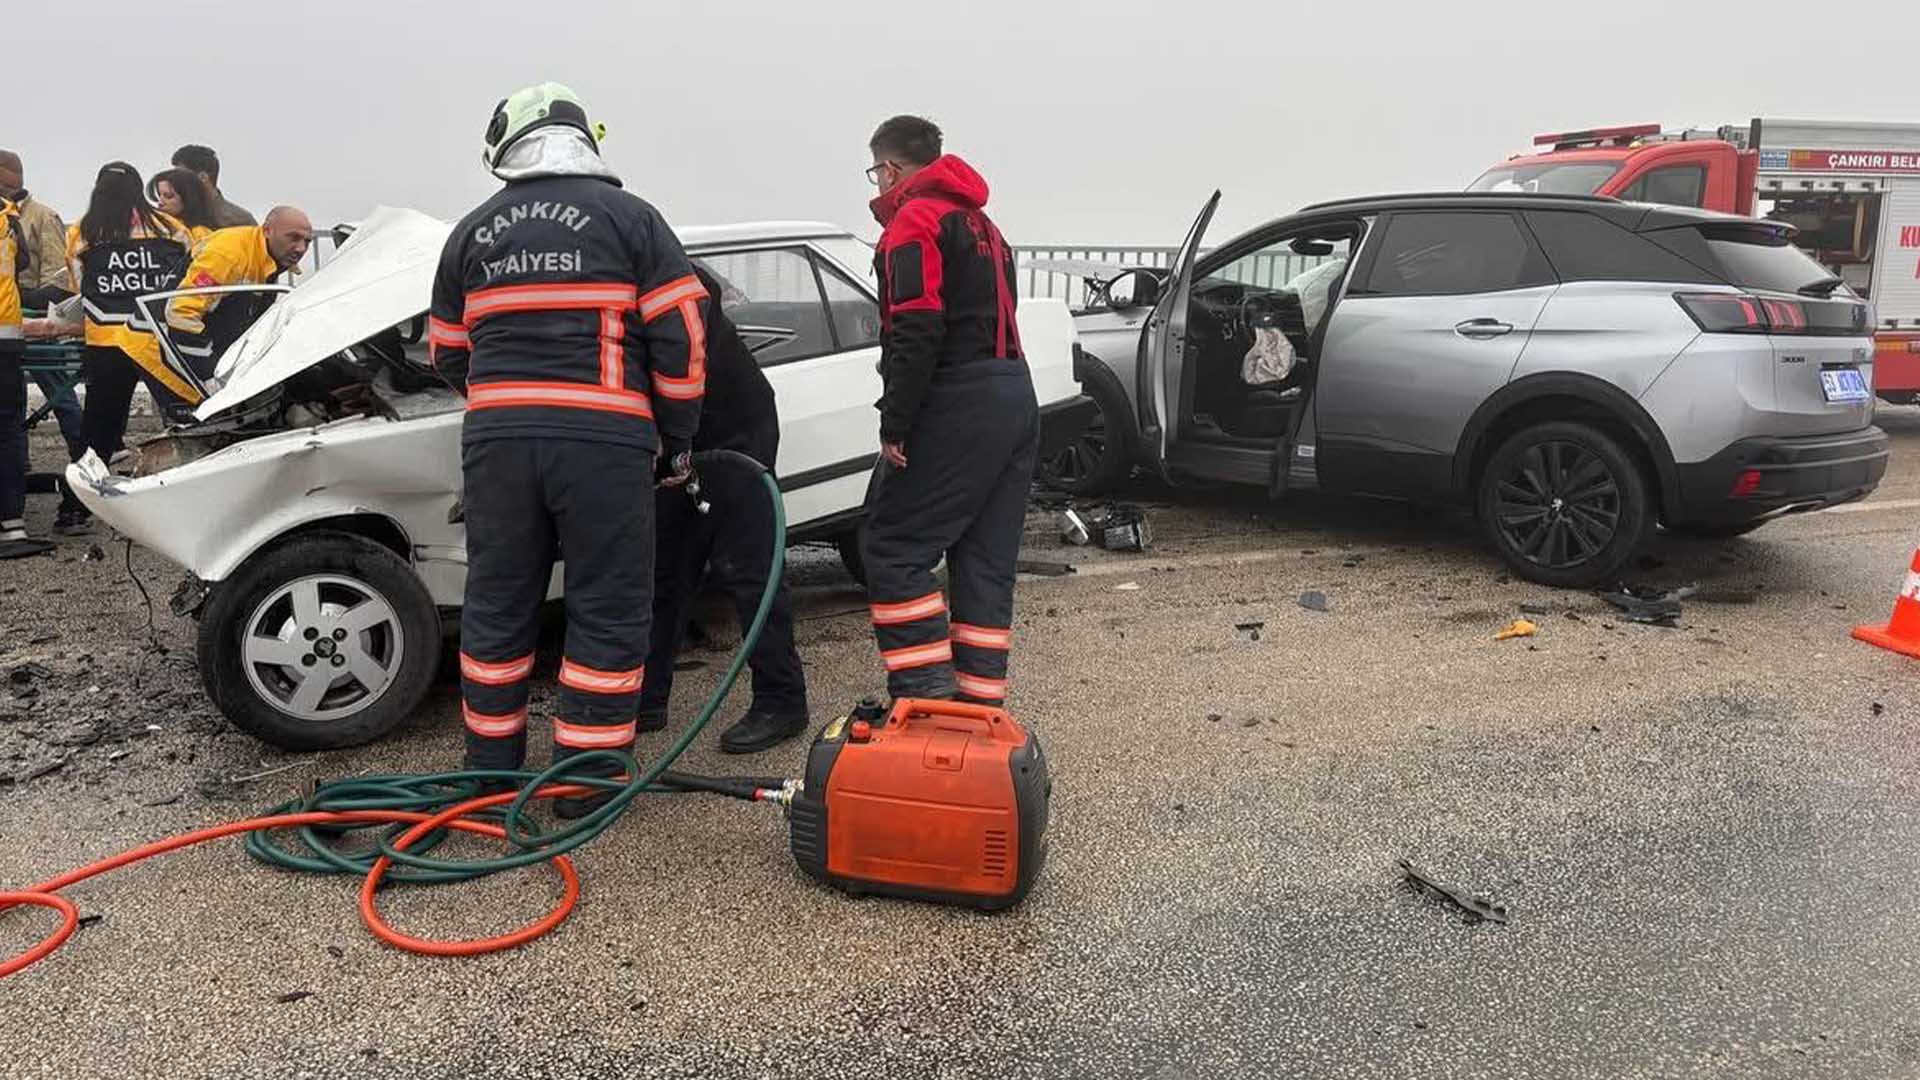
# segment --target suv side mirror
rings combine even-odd
[[[1160,297],[1161,279],[1145,267],[1128,270],[1108,280],[1104,287],[1110,309],[1117,311],[1126,311],[1155,305]]]

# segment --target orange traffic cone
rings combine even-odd
[[[1920,658],[1920,550],[1917,550],[1906,578],[1896,598],[1891,619],[1887,624],[1879,626],[1856,626],[1851,636],[1859,640],[1912,657]]]

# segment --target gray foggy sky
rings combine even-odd
[[[491,105],[517,85],[549,78],[572,84],[611,131],[605,154],[631,187],[683,224],[776,218],[829,219],[871,236],[864,141],[878,119],[903,110],[931,115],[995,188],[990,208],[1014,242],[1174,243],[1212,187],[1227,193],[1214,238],[1319,199],[1389,190],[1457,188],[1543,130],[1645,120],[1707,127],[1760,115],[1920,120],[1920,77],[1909,53],[1920,38],[1920,5],[1908,0],[1860,0],[1832,10],[1803,4],[1594,4],[1270,3],[828,2],[590,3],[206,0],[75,0],[15,21],[0,80],[9,111],[0,142],[26,156],[30,189],[76,219],[100,163],[122,157],[150,175],[180,142],[207,142],[222,154],[227,195],[257,212],[278,201],[306,206],[320,224],[354,219],[381,202],[457,217],[495,186],[476,159]]]

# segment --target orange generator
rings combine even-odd
[[[889,710],[871,699],[822,728],[811,749],[803,783],[788,806],[791,851],[800,867],[812,876],[851,893],[905,897],[996,910],[1016,905],[1030,889],[1044,861],[1051,785],[1046,762],[1036,738],[1003,709],[939,700],[901,699]]]

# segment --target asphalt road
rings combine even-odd
[[[1001,916],[835,895],[792,866],[777,811],[698,797],[651,801],[579,856],[586,894],[572,921],[532,948],[473,960],[429,960],[381,948],[359,925],[351,880],[289,877],[254,865],[230,842],[180,854],[74,888],[82,912],[104,916],[53,959],[0,985],[0,1038],[9,1076],[402,1077],[748,1076],[1883,1077],[1920,1075],[1920,667],[1847,638],[1852,624],[1885,619],[1914,545],[1920,497],[1920,409],[1883,410],[1897,449],[1889,478],[1871,503],[1778,523],[1733,543],[1658,542],[1637,581],[1700,586],[1674,630],[1626,624],[1600,599],[1509,581],[1464,520],[1376,503],[1284,503],[1142,489],[1159,543],[1150,555],[1119,556],[1059,548],[1036,513],[1032,555],[1076,562],[1078,574],[1021,583],[1014,666],[1016,710],[1044,739],[1056,779],[1049,864],[1027,904]],[[459,752],[452,690],[391,741],[353,752],[290,758],[230,731],[195,690],[188,626],[160,612],[152,638],[118,544],[95,536],[31,566],[0,566],[0,669],[43,666],[1,689],[0,885],[24,884],[143,841],[266,808],[314,778],[450,766]],[[820,717],[877,685],[877,667],[859,599],[827,558],[795,558],[803,595],[802,645]],[[548,870],[532,870],[465,887],[388,893],[388,913],[410,931],[450,936],[498,932],[544,912],[558,891]],[[1397,857],[1508,907],[1509,925],[1473,924],[1398,885]],[[690,766],[789,772],[805,757],[798,744],[744,762],[712,754],[709,736]],[[44,914],[0,916],[0,953],[18,951],[46,929]],[[720,653],[681,676],[680,719],[716,677]],[[1535,638],[1493,641],[1524,604],[1545,606]],[[138,552],[133,566],[162,594],[174,576]],[[1324,614],[1296,602],[1309,589],[1331,598]]]

